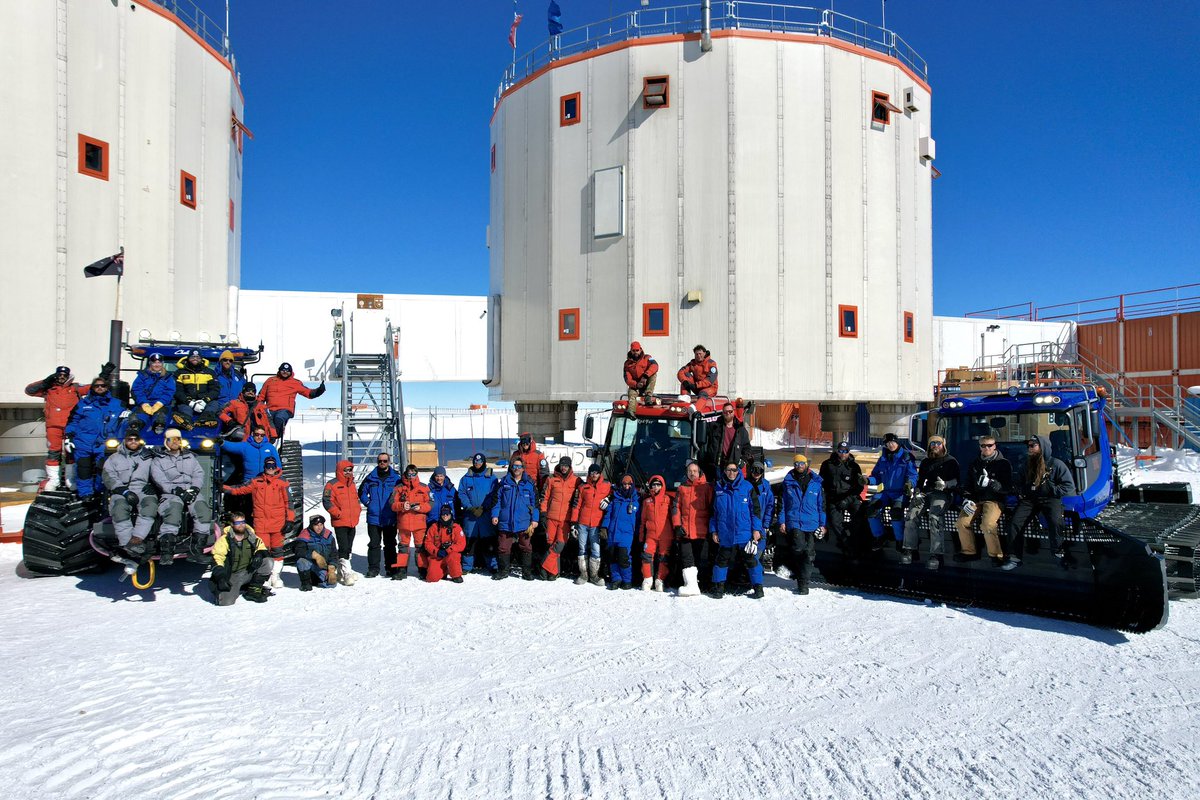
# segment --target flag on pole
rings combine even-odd
[[[92,263],[84,268],[85,277],[93,277],[113,275],[120,277],[123,275],[123,247],[120,252]]]
[[[562,33],[563,29],[563,25],[561,21],[561,8],[555,0],[551,0],[548,9],[548,31],[551,36],[556,36]]]
[[[516,39],[517,29],[523,18],[521,14],[514,12],[514,17],[510,29],[508,40],[511,48],[516,49]]]

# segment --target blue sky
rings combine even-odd
[[[887,22],[927,60],[933,93],[933,129],[942,177],[934,185],[935,313],[951,314],[1034,299],[1045,304],[1197,281],[1200,110],[1193,81],[1200,72],[1200,4],[1184,0],[1137,4],[1118,2],[1000,2],[889,0]],[[257,138],[246,147],[243,210],[243,286],[247,288],[484,294],[487,285],[488,127],[493,92],[511,55],[506,39],[513,6],[507,2],[416,3],[300,0],[287,4],[232,0],[231,37],[243,78],[248,124]],[[634,7],[638,0],[559,0],[568,29]],[[521,53],[546,37],[546,1],[522,2]],[[879,22],[879,0],[836,0],[837,11]],[[201,0],[203,6],[223,15],[223,3]]]

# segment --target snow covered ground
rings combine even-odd
[[[766,600],[690,598],[468,576],[463,585],[363,580],[354,586],[301,594],[289,567],[286,588],[267,604],[213,608],[193,566],[167,569],[155,590],[139,593],[109,574],[79,578],[18,578],[19,545],[0,545],[0,620],[5,632],[0,763],[5,798],[475,798],[1118,797],[1191,798],[1200,793],[1195,754],[1200,746],[1200,602],[1173,602],[1168,627],[1140,637],[1015,614],[943,607],[819,588],[801,599],[769,577]],[[366,541],[361,532],[354,547],[361,570]]]
[[[1200,505],[1200,453],[1188,450],[1175,450],[1160,448],[1158,452],[1158,458],[1154,460],[1142,460],[1138,462],[1138,468],[1130,473],[1128,480],[1129,485],[1143,485],[1169,483],[1185,483],[1191,485],[1192,502]],[[1122,455],[1134,456],[1135,450],[1123,447],[1118,449]]]

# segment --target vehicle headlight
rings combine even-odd
[[[107,439],[105,444],[107,450],[115,450],[119,446],[120,442],[115,438]]]
[[[213,448],[215,442],[211,439],[207,438],[201,441],[201,448],[205,450],[209,450]]]

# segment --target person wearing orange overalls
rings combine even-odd
[[[424,578],[427,562],[423,546],[427,522],[426,518],[430,510],[432,501],[428,487],[419,480],[418,471],[415,465],[409,463],[406,467],[401,480],[393,491],[391,508],[397,513],[398,543],[397,561],[394,566],[395,570],[391,576],[392,580],[402,580],[406,578],[409,559],[408,547],[410,543],[415,544],[419,577]]]
[[[660,592],[664,591],[664,582],[669,572],[669,556],[674,534],[671,523],[671,494],[665,490],[665,480],[659,475],[653,475],[649,483],[649,494],[642,502],[639,538],[643,543],[642,560],[642,591],[652,590]]]
[[[552,581],[558,577],[560,570],[560,558],[572,525],[576,521],[572,501],[582,481],[572,472],[572,459],[568,456],[562,456],[559,461],[554,473],[547,479],[541,495],[540,509],[544,526],[548,552],[543,560],[541,578]]]

